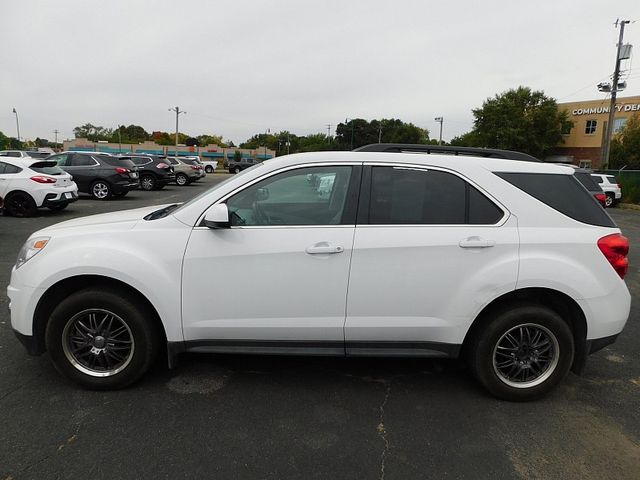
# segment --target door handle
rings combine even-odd
[[[492,240],[485,240],[478,236],[472,236],[467,238],[460,241],[458,245],[462,248],[487,248],[495,246],[496,241]]]
[[[326,242],[321,242],[314,245],[307,247],[305,251],[308,254],[331,254],[342,253],[345,249],[340,245],[333,245]]]

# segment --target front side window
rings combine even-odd
[[[61,154],[50,157],[50,160],[54,161],[60,166],[68,166],[69,164],[69,159],[70,155],[66,154]]]
[[[595,134],[597,125],[597,120],[587,120],[586,123],[585,130],[585,134]]]
[[[292,170],[275,175],[250,186],[229,198],[227,202],[231,226],[315,225],[337,225],[342,223],[352,171],[352,166],[329,166],[327,167],[311,167]]]
[[[372,167],[369,223],[383,225],[393,224],[400,225],[415,224],[432,225],[461,224],[496,224],[504,215],[501,209],[475,188],[459,177],[450,173],[434,170],[415,169],[402,167]]]

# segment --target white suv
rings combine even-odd
[[[605,174],[591,174],[595,181],[599,184],[606,196],[605,203],[606,207],[613,207],[621,200],[622,196],[622,191],[616,179],[613,175]]]
[[[496,396],[517,401],[540,397],[558,384],[570,369],[581,372],[587,355],[613,342],[627,321],[631,299],[623,278],[627,269],[628,243],[607,213],[573,176],[573,169],[549,164],[482,157],[490,154],[509,158],[511,153],[464,149],[464,156],[439,147],[445,154],[358,152],[322,152],[292,155],[266,161],[224,181],[181,206],[175,204],[79,218],[40,230],[31,236],[20,251],[8,288],[13,328],[32,355],[48,351],[57,369],[88,388],[119,388],[136,381],[149,367],[164,343],[172,366],[179,352],[256,353],[364,356],[465,357],[480,382]],[[248,278],[254,287],[248,300],[220,297],[214,302],[204,301],[212,285],[246,283]],[[319,191],[308,175],[333,179]]]
[[[4,197],[4,209],[7,214],[19,217],[26,217],[35,215],[38,208],[47,207],[52,210],[61,210],[78,199],[78,188],[70,175],[57,166],[56,161],[39,160],[27,157],[16,158],[0,157],[0,197]]]

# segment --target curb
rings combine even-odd
[[[620,208],[625,209],[636,210],[640,210],[640,205],[628,203],[619,203],[617,206]]]

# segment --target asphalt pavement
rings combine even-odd
[[[185,187],[170,186],[158,192],[133,192],[123,199],[101,202],[84,197],[63,212],[42,211],[37,218],[21,219],[0,216],[0,479],[126,479],[139,478],[300,479],[317,478],[346,479],[640,479],[640,329],[637,299],[640,289],[640,211],[612,209],[610,213],[631,241],[630,266],[626,281],[634,298],[630,321],[616,343],[590,357],[584,376],[569,375],[558,389],[540,401],[522,404],[500,401],[488,396],[459,361],[412,359],[364,359],[197,355],[184,355],[176,369],[170,371],[160,362],[138,384],[117,392],[84,391],[57,374],[46,355],[30,358],[11,330],[5,289],[20,246],[34,230],[74,217],[149,205],[185,201],[226,176],[210,175],[203,182]]]

